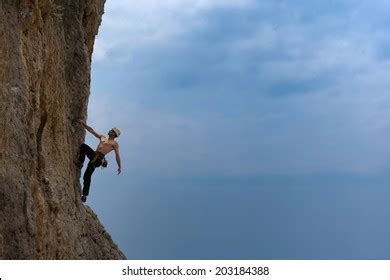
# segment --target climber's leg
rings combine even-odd
[[[95,155],[95,151],[90,147],[84,143],[82,145],[81,143],[80,149],[78,161],[82,163],[84,163],[85,157],[86,156],[91,160],[93,159]]]
[[[83,177],[84,182],[83,183],[83,192],[82,190],[83,196],[88,196],[91,182],[91,177],[95,169],[95,167],[93,163],[89,162],[86,170]]]

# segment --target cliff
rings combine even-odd
[[[0,0],[0,163],[0,259],[125,259],[124,255],[116,246],[91,209],[80,202],[79,171],[73,163],[73,159],[77,156],[77,151],[85,136],[85,130],[74,121],[86,117],[90,85],[91,56],[95,37],[97,33],[104,7],[104,0]]]

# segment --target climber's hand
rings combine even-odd
[[[118,176],[121,172],[121,168],[118,168],[117,174]]]

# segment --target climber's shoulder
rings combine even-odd
[[[113,145],[114,149],[117,149],[115,150],[119,149],[119,143],[117,141],[113,140]]]

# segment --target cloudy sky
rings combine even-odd
[[[389,177],[390,165],[390,40],[388,36],[390,4],[385,1],[349,0],[308,1],[262,0],[158,0],[132,1],[107,0],[105,12],[93,55],[92,89],[88,123],[102,133],[115,125],[124,131],[119,139],[124,169],[119,177],[115,175],[116,165],[113,155],[109,156],[110,167],[94,174],[89,203],[129,259],[191,259],[390,258],[390,204]],[[93,146],[98,143],[88,136],[86,141]]]

